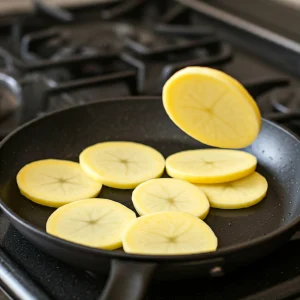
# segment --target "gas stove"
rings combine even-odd
[[[226,72],[239,80],[256,100],[264,117],[274,120],[300,135],[300,68],[297,68],[300,55],[300,44],[256,24],[201,1],[191,0],[174,1],[142,0],[108,1],[72,7],[67,10],[51,7],[40,1],[34,1],[36,10],[16,15],[7,15],[0,19],[0,139],[23,123],[52,111],[88,102],[141,95],[160,95],[164,82],[175,72],[184,67],[194,65],[213,67]],[[14,229],[0,211],[0,286],[12,299],[96,299],[103,289],[106,278],[86,271],[75,269],[41,252],[33,246]],[[152,282],[147,299],[281,299],[293,299],[300,295],[300,256],[300,241],[298,233],[294,238],[270,256],[250,266],[246,266],[224,277],[211,279],[195,279],[177,284],[173,282]]]

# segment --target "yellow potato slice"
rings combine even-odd
[[[207,196],[210,202],[211,206],[215,208],[226,209],[237,209],[246,208],[254,205],[260,202],[266,195],[268,187],[267,180],[263,176],[256,172],[244,178],[231,182],[227,183],[210,185],[199,184],[195,185],[204,192]]]
[[[123,250],[128,253],[162,255],[181,255],[215,251],[217,247],[217,238],[211,228],[202,220],[188,213],[182,212],[160,212],[152,214],[146,215],[136,219],[128,228],[124,235],[123,242]]]
[[[166,169],[168,174],[172,177],[185,180],[194,183],[220,183],[232,181],[246,176],[254,172],[257,164],[257,160],[256,157],[246,152],[237,150],[213,149],[202,149],[198,150],[190,150],[177,153],[168,157],[166,161]]]
[[[203,219],[207,216],[210,206],[206,196],[202,191],[189,182],[178,179],[168,178],[159,178],[150,180],[141,184],[133,191],[132,200],[135,208],[140,215],[144,215],[164,211],[180,211],[192,214]]]
[[[120,203],[105,199],[90,199],[77,201],[66,205],[56,210],[49,218],[46,225],[46,229],[47,233],[68,241],[87,246],[92,247],[110,250],[116,249],[122,247],[122,239],[124,232],[130,224],[134,221],[136,217],[135,213]]]
[[[22,195],[36,203],[46,206],[53,207],[58,207],[74,201],[95,197],[99,194],[102,187],[102,184],[93,180],[88,176],[87,176],[78,163],[70,161],[51,159],[46,159],[33,162],[28,164],[21,169],[17,175],[17,183]]]
[[[247,91],[240,83],[230,76],[220,71],[204,67],[187,67],[174,74],[165,84],[163,90],[163,103],[166,111],[173,122],[187,134],[205,144],[216,147],[225,148],[242,148],[248,146],[255,140],[259,133],[261,128],[261,117],[259,109],[255,101]]]
[[[144,181],[155,178],[160,177],[163,173],[165,165],[165,159],[158,151],[148,146],[142,144],[131,142],[104,142],[86,148],[80,155],[80,163],[85,172],[94,179],[110,187],[122,189],[129,189],[134,188]]]

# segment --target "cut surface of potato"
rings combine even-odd
[[[136,217],[135,213],[120,203],[112,201],[113,200],[95,198],[77,201],[61,207],[51,214],[47,222],[46,227],[47,233],[68,241],[87,246],[104,249],[111,250],[119,248],[122,246],[122,239],[124,232],[130,224],[134,221]]]
[[[203,219],[207,216],[210,206],[205,194],[191,183],[179,179],[167,178],[159,178],[150,180],[141,184],[133,191],[132,200],[135,208],[140,215],[144,215],[164,211],[180,211],[192,214]]]
[[[217,238],[211,228],[202,220],[188,213],[182,212],[159,212],[139,217],[129,226],[124,235],[123,244],[124,251],[128,253],[162,255],[176,255],[190,254],[215,251],[217,247]]]
[[[160,177],[164,171],[165,163],[164,157],[156,150],[148,146],[142,144],[131,142],[104,142],[86,148],[80,155],[80,163],[82,167],[89,176],[107,186],[115,188],[126,189],[134,188],[141,183],[150,179]]]
[[[203,184],[197,184],[196,186],[204,192],[207,196],[210,202],[211,206],[215,208],[226,209],[235,209],[246,208],[254,205],[260,202],[266,195],[268,187],[267,180],[263,176],[256,172],[255,172],[250,175],[241,179],[232,182],[220,184],[207,185]]]
[[[58,207],[74,201],[90,198],[97,196],[100,192],[102,184],[91,179],[82,169],[78,163],[70,161],[51,159],[46,159],[33,162],[28,164],[21,169],[17,175],[17,183],[21,193],[27,198],[41,205],[53,207]]]
[[[201,142],[208,145],[221,148],[242,148],[251,144],[259,134],[261,126],[261,116],[257,105],[254,100],[244,87],[237,81],[233,78],[225,73],[214,69],[203,67],[187,67],[174,74],[165,84],[163,90],[163,102],[166,112],[174,123],[185,132],[192,137]]]
[[[220,183],[232,181],[246,176],[254,172],[257,164],[257,159],[253,155],[243,151],[236,150],[214,149],[202,149],[198,150],[190,150],[176,153],[168,157],[166,161],[166,169],[168,174],[172,177],[182,179],[194,183]]]

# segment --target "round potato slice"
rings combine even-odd
[[[51,159],[46,159],[33,162],[28,164],[21,169],[17,175],[17,183],[22,195],[36,203],[46,206],[53,207],[58,207],[74,201],[95,197],[99,194],[102,187],[102,184],[93,180],[88,176],[87,176],[78,163],[70,161]]]
[[[141,254],[164,255],[181,255],[215,251],[217,247],[217,238],[211,228],[202,220],[188,213],[182,212],[158,212],[137,218],[128,228],[124,235],[123,242],[124,251],[128,253]]]
[[[195,185],[204,192],[207,196],[212,207],[216,208],[225,209],[237,209],[246,208],[254,205],[260,202],[266,195],[268,187],[267,180],[263,176],[256,172],[246,177],[232,182],[220,184],[209,185],[201,184]]]
[[[185,132],[192,137],[201,142],[208,145],[221,148],[242,148],[248,146],[255,140],[259,133],[261,128],[261,117],[259,109],[255,101],[247,91],[240,83],[230,76],[220,71],[205,67],[187,67],[174,74],[165,84],[163,90],[163,102],[166,112],[174,123]]]
[[[207,216],[210,206],[206,196],[202,191],[189,182],[178,179],[168,178],[159,178],[150,180],[141,184],[133,191],[132,198],[133,203],[139,215],[144,215],[164,211],[180,211],[192,214],[203,219]]]
[[[246,152],[237,150],[213,149],[202,149],[198,150],[190,150],[177,153],[168,157],[166,161],[166,169],[168,174],[172,177],[185,180],[194,183],[220,183],[232,181],[246,176],[254,172],[256,168],[257,162],[256,157]]]
[[[68,204],[56,210],[49,218],[46,225],[46,229],[47,233],[68,241],[87,246],[109,250],[120,248],[122,245],[122,236],[129,225],[134,221],[136,217],[135,213],[120,203],[105,199],[92,199],[82,200]]]
[[[131,142],[104,142],[86,148],[80,155],[80,163],[85,172],[94,179],[110,187],[122,189],[133,189],[141,183],[150,179],[160,177],[163,173],[165,165],[165,159],[158,151],[148,146],[142,144]]]

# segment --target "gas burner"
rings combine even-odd
[[[272,95],[268,96],[271,97],[271,102],[275,110],[279,112],[285,113],[300,112],[300,88],[292,87],[286,87],[284,88],[276,89],[276,91],[273,91]]]
[[[17,81],[14,78],[3,73],[0,73],[0,121],[4,120],[7,117],[11,115],[16,112],[19,108],[21,104],[21,88]]]
[[[289,109],[287,104],[288,104],[287,98],[291,94],[293,89],[289,84],[289,82],[287,82],[283,85],[274,86],[272,89],[267,90],[263,93],[259,94],[256,99],[257,103],[260,108],[262,115],[266,115],[274,113],[287,113]],[[288,92],[288,96],[284,94]]]
[[[257,103],[263,116],[276,122],[287,127],[296,133],[300,133],[300,89],[293,86],[287,81],[283,80],[279,80],[275,86],[271,89],[264,90],[264,93],[258,95],[257,99]]]

